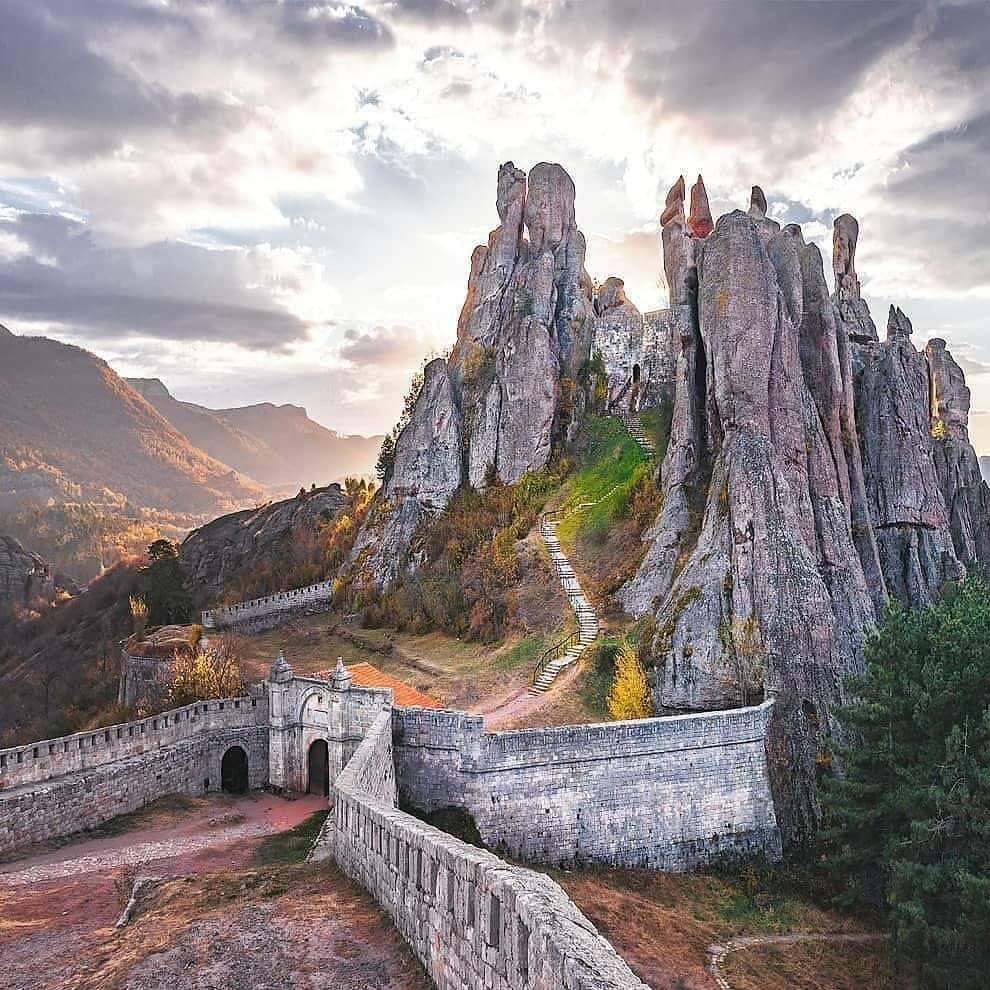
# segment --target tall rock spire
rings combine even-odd
[[[706,189],[701,175],[699,174],[696,183],[692,186],[690,200],[690,211],[688,219],[688,230],[692,237],[703,239],[707,238],[712,232],[714,227]]]

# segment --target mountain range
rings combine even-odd
[[[271,496],[372,471],[381,438],[342,436],[312,421],[301,407],[266,403],[216,411],[175,399],[158,379],[124,380],[104,361],[86,350],[47,338],[20,336],[0,327],[0,508],[78,502],[112,510],[143,508],[205,516],[261,503]]]

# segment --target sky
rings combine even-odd
[[[918,347],[933,335],[946,338],[973,391],[971,431],[978,450],[990,454],[990,13],[987,1],[944,3],[598,0],[387,0],[362,5],[306,0],[0,0],[0,322],[18,333],[43,334],[92,349],[125,375],[161,378],[178,398],[218,407],[265,401],[297,403],[323,424],[346,433],[382,433],[395,422],[409,377],[426,354],[443,353],[452,344],[473,249],[497,223],[495,191],[499,163],[560,162],[575,179],[577,222],[587,237],[589,274],[624,277],[628,296],[644,311],[665,306],[657,235],[657,214],[674,179],[703,172],[714,215],[747,206],[752,183],[764,187],[774,219],[800,223],[830,258],[832,219],[849,211],[861,221],[856,268],[882,334],[891,301],[912,317]]]

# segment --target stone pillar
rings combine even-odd
[[[290,785],[287,776],[290,767],[293,726],[293,713],[291,709],[291,683],[293,679],[293,672],[280,651],[273,666],[267,685],[269,697],[269,780],[272,787],[279,789],[289,789]]]
[[[328,709],[328,755],[330,783],[331,789],[349,756],[346,750],[351,735],[349,695],[352,682],[352,676],[343,665],[342,657],[338,657],[335,671],[331,679]]]

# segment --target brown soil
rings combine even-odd
[[[707,968],[709,946],[736,936],[786,931],[809,932],[860,931],[854,921],[790,897],[762,892],[749,897],[742,881],[707,875],[680,875],[633,871],[554,871],[553,876],[644,982],[655,990],[717,990],[717,985]],[[883,990],[892,983],[883,943],[852,945],[825,943],[756,947],[732,953],[723,964],[734,990],[845,990],[867,987]],[[858,974],[859,983],[849,981]]]
[[[126,831],[78,841],[60,848],[38,848],[0,871],[0,948],[3,990],[80,990],[178,988],[305,987],[309,990],[372,990],[425,990],[430,984],[394,929],[369,898],[329,864],[255,867],[255,851],[265,835],[294,826],[325,805],[325,800],[311,795],[292,800],[255,793],[242,798],[218,797],[160,804],[123,822]],[[171,878],[154,888],[125,929],[114,928],[138,875]]]

